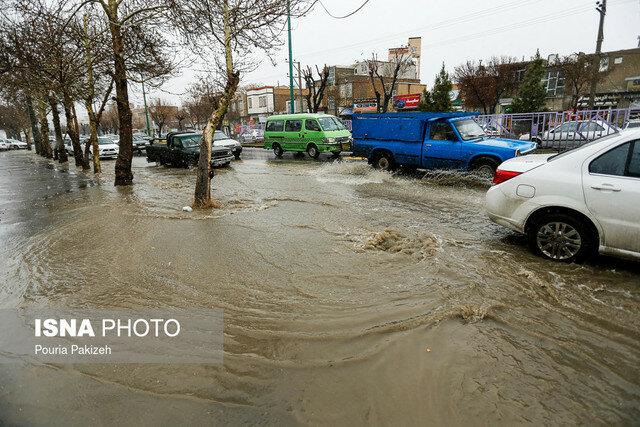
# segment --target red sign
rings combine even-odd
[[[395,109],[398,110],[413,109],[417,108],[417,106],[421,99],[421,94],[410,94],[408,95],[401,95],[393,97],[393,104]]]

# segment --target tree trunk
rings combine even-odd
[[[207,122],[201,139],[200,150],[194,201],[193,208],[206,208],[215,206],[210,194],[211,170],[211,150],[214,132],[218,127],[226,113],[229,103],[235,92],[238,86],[239,80],[239,73],[235,72],[228,75],[225,91],[220,103],[217,109],[213,111]]]
[[[54,131],[56,142],[56,155],[53,157],[58,159],[60,163],[64,163],[68,161],[68,158],[64,144],[64,140],[62,135],[59,112],[58,109],[58,104],[53,96],[49,96],[49,102],[51,106],[52,110],[52,118],[54,126]]]
[[[40,124],[40,136],[41,156],[48,158],[52,158],[52,149],[49,140],[49,126],[47,118],[47,113],[45,103],[42,99],[38,99],[38,105]]]
[[[115,180],[114,185],[132,185],[133,181],[133,174],[131,169],[132,161],[132,115],[129,104],[128,95],[128,87],[124,54],[124,41],[122,35],[117,12],[119,1],[113,0],[109,0],[108,7],[109,25],[112,38],[112,44],[114,56],[114,76],[116,92],[116,102],[118,114],[119,132],[120,139],[119,144],[119,151],[115,167]]]
[[[71,140],[74,152],[75,166],[82,166],[84,170],[89,167],[85,167],[83,155],[81,146],[79,140],[79,136],[73,124],[73,116],[71,110],[71,103],[73,102],[68,94],[63,94],[63,104],[65,115],[66,122],[67,132]]]
[[[90,136],[86,146],[85,153],[85,163],[89,164],[88,163],[88,158],[91,150],[93,154],[93,173],[101,173],[101,166],[99,157],[98,138],[98,127],[99,119],[97,118],[92,105],[88,99],[85,104],[88,114],[89,118],[90,132]]]
[[[233,64],[230,30],[230,16],[228,4],[228,0],[224,0],[224,4],[225,54],[225,59],[227,79],[223,96],[217,109],[212,112],[207,123],[201,139],[200,152],[195,190],[193,208],[206,208],[215,206],[215,204],[211,199],[210,190],[211,174],[211,150],[214,132],[221,122],[227,111],[228,106],[236,91],[239,83],[239,71],[234,71]]]
[[[33,101],[31,96],[27,95],[26,100],[28,115],[32,133],[34,143],[37,155],[41,153],[40,140],[40,133],[37,124],[35,113],[33,106]],[[31,145],[28,140],[28,149],[31,150]]]

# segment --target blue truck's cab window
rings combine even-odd
[[[453,130],[449,122],[436,122],[431,125],[430,138],[428,138],[432,140],[449,141],[457,141],[458,139]]]

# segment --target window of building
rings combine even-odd
[[[266,107],[267,105],[267,100],[266,96],[260,96],[259,99],[259,107]]]
[[[412,54],[416,54],[418,53],[417,51],[417,47],[412,47],[411,50]]]
[[[607,71],[609,67],[609,57],[608,57],[601,58],[599,71],[602,72]]]
[[[621,56],[614,58],[614,64],[621,64],[623,61],[623,57]]]
[[[543,79],[543,84],[545,85],[548,95],[559,95],[563,94],[564,90],[564,71],[549,71],[545,79]]]
[[[346,84],[343,84],[339,86],[339,94],[340,98],[344,99],[346,96]]]
[[[353,84],[351,83],[347,83],[346,86],[346,98],[352,98],[353,96]]]
[[[335,67],[330,67],[329,71],[329,75],[327,81],[327,83],[329,86],[333,86],[335,82],[335,77],[336,71]]]
[[[248,98],[248,108],[252,108],[252,98]]]

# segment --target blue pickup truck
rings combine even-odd
[[[352,134],[354,142],[354,155],[364,157],[377,168],[384,170],[392,170],[399,165],[403,165],[427,169],[447,169],[474,170],[484,175],[493,175],[499,164],[508,159],[533,152],[536,146],[533,142],[495,138],[490,138],[474,119],[475,113],[454,112],[452,113],[395,113],[354,115],[352,123]]]

